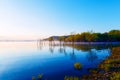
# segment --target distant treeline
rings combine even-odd
[[[59,36],[55,37],[57,39],[55,40],[70,42],[119,42],[120,40],[120,30],[111,30],[111,31],[103,33],[99,33],[89,32],[84,32],[80,34],[79,33],[77,34],[71,34],[68,36]],[[53,41],[54,39],[54,37],[53,37],[48,38],[49,41]]]

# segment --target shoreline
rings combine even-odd
[[[106,45],[113,44],[120,44],[120,42],[61,42],[61,44],[69,44],[82,45],[90,45],[88,44],[94,45],[96,45],[99,44],[97,45],[102,44],[100,45],[104,44]],[[58,41],[54,41],[54,44],[60,44],[60,42]],[[42,41],[45,42],[50,42],[48,41]]]
[[[90,45],[88,44],[94,45],[98,45],[96,44],[101,45],[99,44],[103,45],[102,44],[108,45],[107,44],[109,45],[110,44],[116,45],[114,44],[119,45],[120,43],[120,42],[61,42],[61,44],[69,44],[82,45]],[[41,42],[38,40],[0,40],[0,42]],[[58,41],[54,41],[54,44],[60,44],[60,42]],[[49,41],[41,41],[44,43],[49,43]]]

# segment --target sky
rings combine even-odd
[[[101,32],[101,33],[111,31],[109,30],[115,29],[120,30],[120,0],[0,0],[0,36],[3,37],[5,36],[10,37],[12,36],[20,38],[23,37],[23,38],[30,37],[38,38],[42,38],[54,35],[67,35],[71,33],[71,32],[78,33],[86,32],[86,31]]]

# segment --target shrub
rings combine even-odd
[[[74,66],[75,69],[80,70],[82,67],[83,66],[79,63],[75,63]]]

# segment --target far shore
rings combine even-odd
[[[61,42],[61,44],[77,44],[75,45],[79,44],[77,45],[82,44],[80,45],[84,44],[82,45],[94,44],[92,45],[97,44],[107,44],[105,45],[110,44],[115,44],[113,45],[118,44],[120,45],[120,42]],[[55,44],[60,44],[60,42],[58,41],[54,41]],[[44,42],[48,42],[50,41],[46,41]]]
[[[74,42],[74,44],[120,44],[120,42]],[[72,42],[67,42],[69,43],[65,43],[68,44],[72,44]]]
[[[110,44],[116,45],[114,44],[120,44],[120,42],[61,42],[61,44],[77,44],[75,45],[79,44],[77,45],[82,44],[80,45],[84,44],[82,45],[94,44],[92,45],[97,44],[107,44],[105,45]],[[0,40],[0,42],[42,42],[38,40],[37,40]],[[52,41],[56,44],[60,44],[60,42],[58,41]],[[48,42],[49,44],[49,41],[42,41],[43,42]]]

